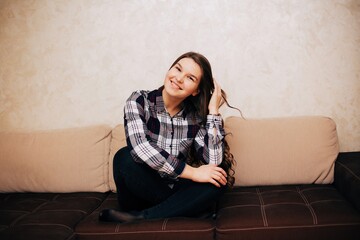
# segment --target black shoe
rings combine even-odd
[[[99,219],[100,221],[109,222],[121,222],[119,223],[130,222],[139,220],[143,220],[144,218],[143,214],[140,212],[125,212],[113,209],[103,209],[99,214]]]

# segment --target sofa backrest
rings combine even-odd
[[[113,176],[113,160],[114,156],[119,149],[126,146],[126,142],[124,125],[122,124],[118,124],[112,131],[112,138],[110,147],[109,164],[109,186],[111,191],[116,192],[116,187]]]
[[[120,148],[126,145],[124,128],[121,124],[113,128],[104,125],[70,129],[29,132],[0,132],[0,192],[83,192],[88,191],[97,192],[116,191],[113,176],[113,157]],[[335,123],[331,119],[324,117],[300,117],[269,119],[253,119],[247,120],[237,117],[230,117],[225,119],[226,137],[237,163],[235,170],[236,186],[312,183],[332,183],[334,174],[334,163],[339,150]]]
[[[225,120],[225,125],[227,134],[226,138],[237,163],[235,170],[235,186],[241,186],[271,185],[286,184],[312,184],[310,183],[323,184],[332,183],[334,176],[334,163],[338,154],[339,150],[338,140],[335,122],[329,118],[318,116],[312,116],[310,117],[297,117],[266,119],[250,119],[246,120],[239,117],[230,117]]]
[[[83,192],[87,191],[104,192],[109,190],[108,180],[109,174],[109,152],[112,129],[108,126],[101,125],[81,128],[32,132],[0,132],[0,192]]]

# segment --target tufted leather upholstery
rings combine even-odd
[[[8,193],[6,194],[0,194],[0,239],[48,239],[75,239],[74,227],[78,224],[79,221],[89,214],[101,204],[108,194],[106,193],[63,193],[59,194],[53,193]]]
[[[164,219],[146,220],[139,222],[122,224],[116,223],[104,223],[98,221],[98,215],[100,210],[106,208],[117,208],[118,205],[116,195],[113,193],[108,196],[101,206],[76,227],[76,231],[80,239],[100,239],[104,240],[111,239],[128,239],[126,240],[135,239],[160,239],[177,240],[175,239],[200,240],[213,239],[215,231],[215,222],[211,217],[189,218],[170,218]]]
[[[348,203],[333,185],[294,185],[290,186],[269,186],[257,187],[237,188],[225,195],[220,202],[217,221],[216,225],[217,239],[285,239],[305,239],[311,236],[315,239],[356,239],[354,233],[356,232],[360,237],[360,215],[354,210],[353,206]]]

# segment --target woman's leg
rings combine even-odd
[[[182,180],[179,184],[177,191],[172,195],[168,198],[159,204],[144,210],[143,212],[144,218],[148,219],[173,217],[182,216],[189,217],[194,216],[202,212],[207,209],[218,200],[221,195],[226,191],[227,187],[223,186],[219,188],[209,183],[201,183],[193,182],[189,180]]]
[[[172,217],[185,216],[189,217],[197,215],[205,210],[215,202],[225,191],[228,187],[224,186],[219,188],[209,183],[198,183],[183,179],[176,183],[174,189],[169,188],[166,182],[159,176],[157,172],[151,169],[145,165],[134,162],[129,152],[128,148],[123,148],[117,152],[114,158],[114,177],[118,193],[118,201],[122,211],[111,210],[100,213],[100,219],[106,221],[112,221],[125,222],[143,219],[148,219]],[[144,206],[144,202],[152,206],[139,212],[129,212],[130,210],[139,209],[138,205]]]
[[[165,200],[154,206],[139,212],[128,212],[111,210],[100,213],[100,220],[118,222],[128,222],[145,219],[163,218],[184,216],[187,217],[193,217],[204,211],[216,201],[223,194],[226,189],[226,186],[219,188],[208,183],[199,183],[188,181],[181,183],[176,192]]]
[[[114,157],[113,168],[114,178],[117,189],[117,195],[120,209],[126,211],[135,210],[139,210],[158,204],[170,196],[173,192],[166,182],[162,179],[158,173],[146,165],[137,163],[133,160],[128,148],[124,147],[118,151]]]

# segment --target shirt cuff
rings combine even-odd
[[[222,124],[222,116],[220,114],[216,115],[211,114],[207,115],[207,123],[214,123],[219,126],[223,125]]]
[[[208,135],[213,137],[214,141],[214,143],[219,143],[224,138],[225,134],[225,132],[223,126],[223,121],[221,115],[213,115],[209,114],[208,116],[207,114],[207,121],[206,126],[208,133]],[[214,130],[215,128],[215,132]]]
[[[177,178],[183,171],[186,165],[186,163],[182,161],[179,161],[179,163],[176,167],[174,171],[175,175],[176,174],[175,178]]]

